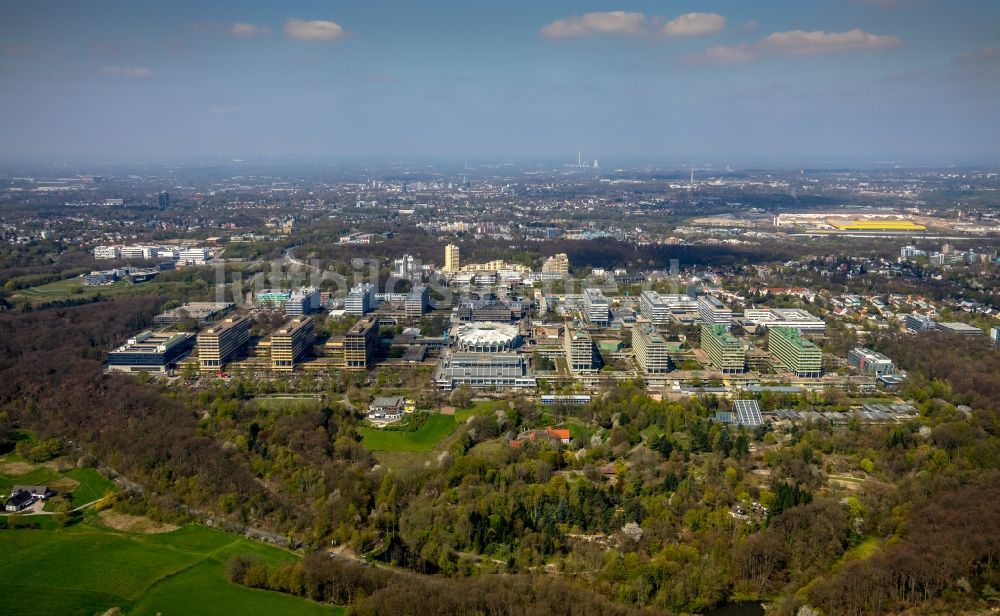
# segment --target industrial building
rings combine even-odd
[[[699,316],[703,323],[708,324],[723,324],[727,326],[732,319],[732,311],[719,300],[712,296],[705,295],[698,298],[697,303]]]
[[[746,361],[745,351],[739,340],[726,331],[726,326],[722,324],[702,324],[700,342],[702,348],[706,353],[710,361],[724,374],[740,373],[745,371]]]
[[[894,366],[892,360],[883,354],[875,352],[868,348],[858,347],[849,351],[847,358],[848,364],[865,374],[872,376],[879,377],[886,375],[892,375],[894,372]]]
[[[819,377],[822,371],[822,352],[814,343],[802,337],[799,331],[793,328],[771,327],[768,331],[768,347],[773,356],[779,361],[784,368],[793,373],[798,377]]]
[[[344,365],[347,370],[363,371],[370,367],[373,358],[377,350],[380,334],[378,318],[373,315],[359,320],[344,336]]]
[[[307,354],[314,340],[314,326],[312,317],[306,316],[301,316],[293,319],[272,334],[270,347],[272,370],[286,372],[292,372],[296,363],[301,361],[302,357]]]
[[[643,372],[650,374],[662,374],[672,371],[672,364],[669,352],[669,346],[663,336],[652,327],[648,325],[641,324],[632,329],[632,343],[636,360]]]
[[[610,322],[610,304],[600,289],[588,288],[583,291],[584,318],[589,324],[601,327],[607,327]]]
[[[536,386],[536,379],[530,372],[526,359],[520,355],[513,353],[476,353],[456,352],[442,357],[435,369],[434,378],[436,385],[443,389],[451,389],[464,385],[474,388],[500,387],[511,388],[532,388]]]
[[[194,343],[194,335],[190,333],[155,333],[151,331],[144,331],[131,338],[123,345],[110,352],[107,361],[109,370],[121,372],[152,372],[165,373],[190,351]]]
[[[250,320],[243,316],[233,316],[199,333],[197,337],[197,345],[200,369],[204,371],[211,371],[220,370],[223,365],[243,351],[249,341],[249,334]]]
[[[304,287],[290,294],[285,304],[285,314],[291,316],[297,316],[306,315],[319,310],[321,305],[320,290],[314,287]]]

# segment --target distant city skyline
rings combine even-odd
[[[758,165],[1000,164],[1000,3],[983,0],[823,0],[813,2],[667,1],[439,2],[240,2],[148,4],[115,0],[86,6],[66,1],[5,6],[0,16],[0,160],[4,163],[52,162],[158,162],[308,160],[566,161],[600,162],[602,170],[640,161],[743,166]]]

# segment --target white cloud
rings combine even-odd
[[[343,28],[335,22],[324,20],[303,20],[294,18],[288,20],[284,27],[285,34],[291,38],[308,41],[314,41],[335,40],[341,38],[346,34]]]
[[[646,17],[642,12],[612,11],[610,12],[593,12],[556,20],[543,27],[541,31],[544,36],[555,39],[588,36],[595,34],[612,34],[628,36],[638,36],[644,34]]]
[[[748,20],[739,24],[739,30],[744,31],[748,31],[756,29],[759,25],[757,21],[753,20]]]
[[[872,34],[859,29],[853,29],[845,32],[806,31],[796,30],[773,33],[763,39],[753,43],[744,43],[736,45],[713,47],[688,58],[696,62],[721,64],[746,62],[754,60],[766,55],[794,55],[801,56],[839,53],[866,50],[886,50],[900,47],[904,44],[898,37]]]
[[[230,114],[237,113],[242,109],[238,106],[222,106],[218,107],[211,107],[209,110],[210,113],[219,115],[226,114]]]
[[[723,16],[715,13],[691,12],[677,17],[667,22],[663,27],[663,33],[672,37],[685,37],[704,36],[720,32],[725,28],[726,20]]]
[[[144,67],[132,67],[110,66],[100,66],[100,71],[105,74],[118,76],[142,78],[151,76],[153,73],[151,69]]]
[[[259,36],[267,36],[271,34],[271,29],[266,26],[258,26],[253,24],[242,22],[237,22],[230,27],[229,32],[234,36],[247,38],[251,38]]]
[[[773,33],[757,44],[763,49],[783,54],[806,55],[861,50],[891,49],[902,46],[902,41],[896,37],[870,34],[859,29],[853,29],[845,32],[804,31],[798,30]]]

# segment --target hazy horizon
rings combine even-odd
[[[149,6],[117,1],[90,6],[61,2],[6,7],[0,29],[0,141],[0,160],[11,162],[129,163],[318,162],[330,161],[575,162],[578,149],[588,163],[598,158],[602,169],[646,163],[684,165],[877,167],[889,160],[904,167],[996,164],[1000,159],[1000,4],[983,0],[827,0],[803,3],[782,0],[755,5],[730,0],[673,2],[516,2],[500,4],[445,2],[398,5],[389,2],[181,3]]]

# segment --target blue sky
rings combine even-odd
[[[193,161],[220,159],[337,159],[370,158],[499,160],[575,158],[577,149],[607,165],[620,161],[708,161],[719,163],[815,162],[998,163],[1000,154],[1000,3],[991,0],[605,1],[408,2],[329,0],[322,2],[58,2],[42,1],[0,7],[0,160]]]

